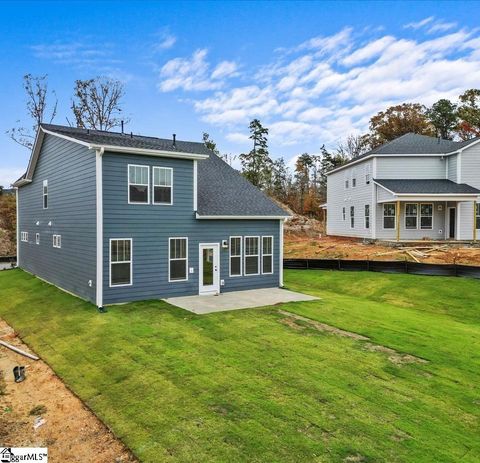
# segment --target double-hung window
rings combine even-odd
[[[370,228],[370,205],[365,205],[365,228],[368,229]]]
[[[48,180],[44,180],[43,183],[43,188],[42,192],[43,196],[43,209],[47,209],[48,207]]]
[[[22,231],[21,234],[21,241],[24,242],[28,242],[28,232],[26,232]]]
[[[259,275],[259,237],[245,237],[245,256],[244,271],[245,275]]]
[[[169,238],[169,281],[186,281],[188,278],[187,272],[188,264],[188,238]]]
[[[480,229],[480,203],[477,203],[476,206],[476,229]]]
[[[149,166],[133,165],[128,165],[128,202],[134,204],[149,204]]]
[[[230,277],[241,276],[242,274],[242,237],[238,236],[231,236],[230,239]]]
[[[354,206],[351,206],[350,209],[350,228],[352,229],[354,228],[355,216],[355,211]]]
[[[36,244],[39,245],[40,243],[40,233],[36,233],[36,238],[35,236]]]
[[[433,204],[429,203],[431,204],[421,204],[420,207],[420,228],[423,229],[433,229]]]
[[[173,201],[173,169],[165,167],[153,167],[153,204],[162,204],[171,205]]]
[[[417,229],[418,227],[417,220],[418,222],[418,205],[413,203],[407,203],[405,206],[405,228],[408,229]]]
[[[53,243],[52,243],[54,248],[61,248],[61,235],[54,234],[53,237]]]
[[[345,178],[345,189],[348,189],[349,187],[349,179],[347,178]]]
[[[273,274],[273,236],[262,236],[262,274]]]
[[[387,203],[383,205],[383,228],[386,229],[395,229],[396,223],[396,205],[393,203]]]
[[[110,239],[110,286],[127,286],[132,284],[132,238],[126,239]]]

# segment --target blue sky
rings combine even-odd
[[[322,144],[333,147],[349,134],[365,131],[370,116],[391,104],[408,101],[430,104],[442,97],[456,98],[465,88],[480,87],[480,33],[478,25],[480,2],[179,2],[36,2],[2,2],[2,21],[0,25],[0,75],[2,103],[0,113],[0,185],[7,185],[24,171],[29,157],[28,151],[14,143],[3,133],[21,120],[26,124],[22,76],[27,73],[48,74],[50,87],[56,91],[59,102],[59,112],[54,122],[64,125],[71,116],[70,103],[74,79],[105,75],[124,81],[126,93],[123,108],[131,121],[125,130],[167,138],[176,132],[178,139],[200,140],[203,131],[209,132],[223,153],[238,154],[249,149],[248,122],[256,116],[270,129],[270,150],[273,157],[283,156],[291,162],[301,152],[317,152]]]

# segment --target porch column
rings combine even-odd
[[[400,201],[397,201],[396,204],[396,211],[395,209],[396,217],[396,240],[399,241],[400,239]]]
[[[473,201],[473,240],[476,241],[477,239],[477,234],[476,215],[476,201]]]

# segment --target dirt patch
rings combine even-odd
[[[374,243],[355,238],[325,236],[318,232],[314,238],[293,230],[289,233],[286,232],[284,239],[284,258],[336,259],[389,261],[417,261],[426,263],[449,264],[453,263],[469,265],[480,265],[480,248],[466,245],[461,247],[445,245],[440,242],[425,241],[425,243],[413,250],[407,245],[408,254],[404,249],[395,248],[376,242]]]
[[[137,461],[129,451],[87,407],[67,388],[46,363],[40,360],[35,362],[4,347],[0,347],[0,372],[3,377],[4,395],[1,395],[1,387],[2,379],[0,378],[0,445],[15,447],[27,446],[48,447],[50,462],[83,462],[94,461],[98,463],[108,463],[133,462]],[[0,339],[29,352],[28,347],[17,337],[12,329],[0,318]],[[26,380],[15,384],[12,372],[15,365],[22,365],[26,367]],[[34,425],[40,423],[44,423],[34,429]]]
[[[309,327],[313,328],[319,331],[326,332],[338,336],[353,339],[359,341],[363,341],[363,347],[370,352],[380,352],[388,355],[389,361],[397,365],[416,363],[428,363],[427,360],[408,354],[399,352],[391,348],[365,341],[370,341],[370,338],[356,333],[343,330],[327,324],[323,323],[283,310],[278,310],[278,312],[286,317],[286,318],[280,320],[281,323],[296,330],[305,329],[302,323]]]

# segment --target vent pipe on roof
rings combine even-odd
[[[172,142],[173,147],[176,147],[176,134],[173,134],[173,144]]]
[[[130,138],[133,138],[133,132],[130,133]]]
[[[124,132],[124,122],[125,121],[121,120],[121,133],[123,136]]]

